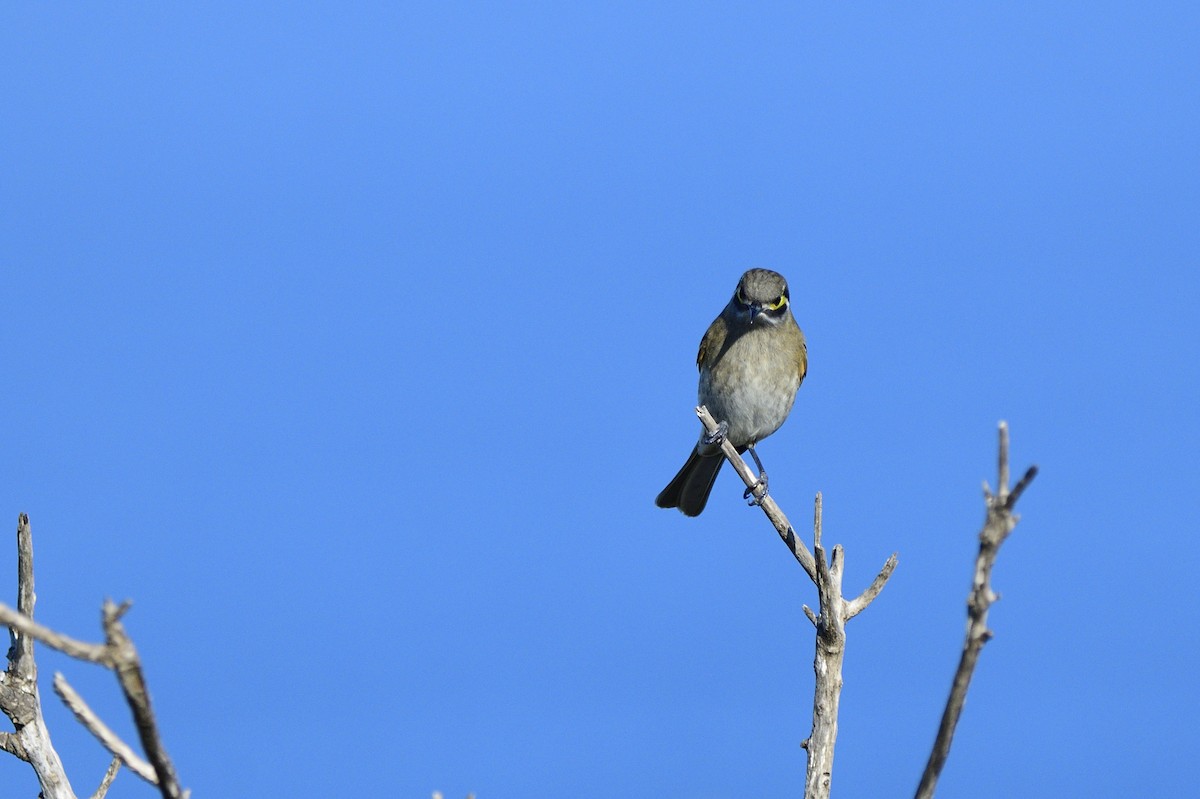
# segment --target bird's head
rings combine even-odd
[[[779,273],[764,269],[753,269],[746,272],[740,279],[731,304],[735,313],[749,324],[777,324],[785,319],[789,311],[790,296],[786,281]]]

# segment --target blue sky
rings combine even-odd
[[[696,344],[747,267],[784,272],[809,343],[810,371],[788,424],[760,447],[780,506],[806,527],[815,491],[824,492],[826,539],[847,547],[846,593],[858,593],[893,550],[901,564],[880,600],[850,624],[834,795],[903,797],[916,787],[958,656],[984,478],[994,482],[996,421],[1011,423],[1014,467],[1042,466],[994,577],[1001,599],[939,796],[1176,796],[1191,791],[1197,659],[1198,326],[1200,227],[1200,10],[1185,3],[871,4],[237,3],[8,5],[0,17],[0,266],[7,313],[0,331],[6,454],[0,467],[0,524],[32,515],[41,621],[95,639],[103,596],[136,600],[128,625],[141,649],[168,747],[194,796],[400,796],[749,797],[798,793],[811,717],[813,588],[727,472],[703,516],[690,520],[652,504],[695,440]],[[50,722],[78,793],[91,793],[108,759],[50,700]],[[133,735],[110,676],[41,651],[43,676],[60,668],[121,730]],[[36,791],[27,767],[0,760],[5,794]],[[15,598],[15,546],[0,547],[0,592]],[[124,773],[109,796],[150,795]]]

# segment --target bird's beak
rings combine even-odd
[[[758,317],[762,310],[762,305],[759,303],[750,303],[749,307],[750,313],[750,324],[753,325],[756,318]]]

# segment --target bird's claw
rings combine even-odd
[[[761,505],[762,500],[768,495],[768,478],[765,472],[760,472],[759,478],[754,485],[750,486],[744,491],[743,498],[748,501],[750,507]],[[761,495],[756,494],[761,488]]]
[[[721,446],[724,442],[726,438],[729,425],[727,421],[722,420],[718,424],[717,430],[705,433],[702,440],[705,446]]]

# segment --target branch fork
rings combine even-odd
[[[70,638],[34,621],[34,591],[31,535],[28,516],[21,513],[18,525],[18,605],[16,611],[0,602],[0,623],[9,627],[13,642],[8,654],[9,666],[0,676],[0,708],[14,724],[14,733],[0,733],[0,747],[31,764],[39,780],[45,799],[76,799],[42,717],[32,642],[36,640],[75,659],[102,665],[115,673],[132,713],[146,759],[140,757],[99,719],[61,674],[55,674],[54,689],[79,721],[115,756],[92,799],[103,799],[121,764],[159,789],[164,799],[187,799],[189,792],[181,788],[172,763],[162,745],[137,651],[120,621],[132,605],[105,600],[101,613],[105,642],[94,644]]]
[[[1016,502],[1039,472],[1036,465],[1029,467],[1016,485],[1009,489],[1009,432],[1007,423],[1002,420],[999,424],[998,467],[997,491],[993,492],[984,480],[983,487],[986,512],[984,524],[979,534],[979,548],[970,592],[967,599],[968,625],[959,664],[953,679],[950,693],[931,752],[916,792],[916,799],[932,799],[941,772],[948,758],[957,723],[962,713],[971,679],[983,647],[994,635],[987,625],[988,610],[998,596],[991,587],[991,574],[1000,548],[1021,518],[1013,512]]]
[[[819,605],[816,613],[805,604],[802,609],[818,631],[813,669],[816,675],[812,734],[802,744],[808,755],[805,796],[809,799],[827,799],[830,788],[846,639],[845,625],[848,620],[863,611],[879,595],[897,565],[897,555],[893,553],[869,586],[854,599],[848,601],[841,595],[845,550],[836,544],[829,559],[822,541],[822,498],[820,493],[816,494],[814,510],[814,546],[812,551],[800,540],[783,512],[729,441],[722,442],[722,453],[733,466],[780,537],[817,588]],[[695,410],[705,430],[712,434],[720,425],[703,405]]]

